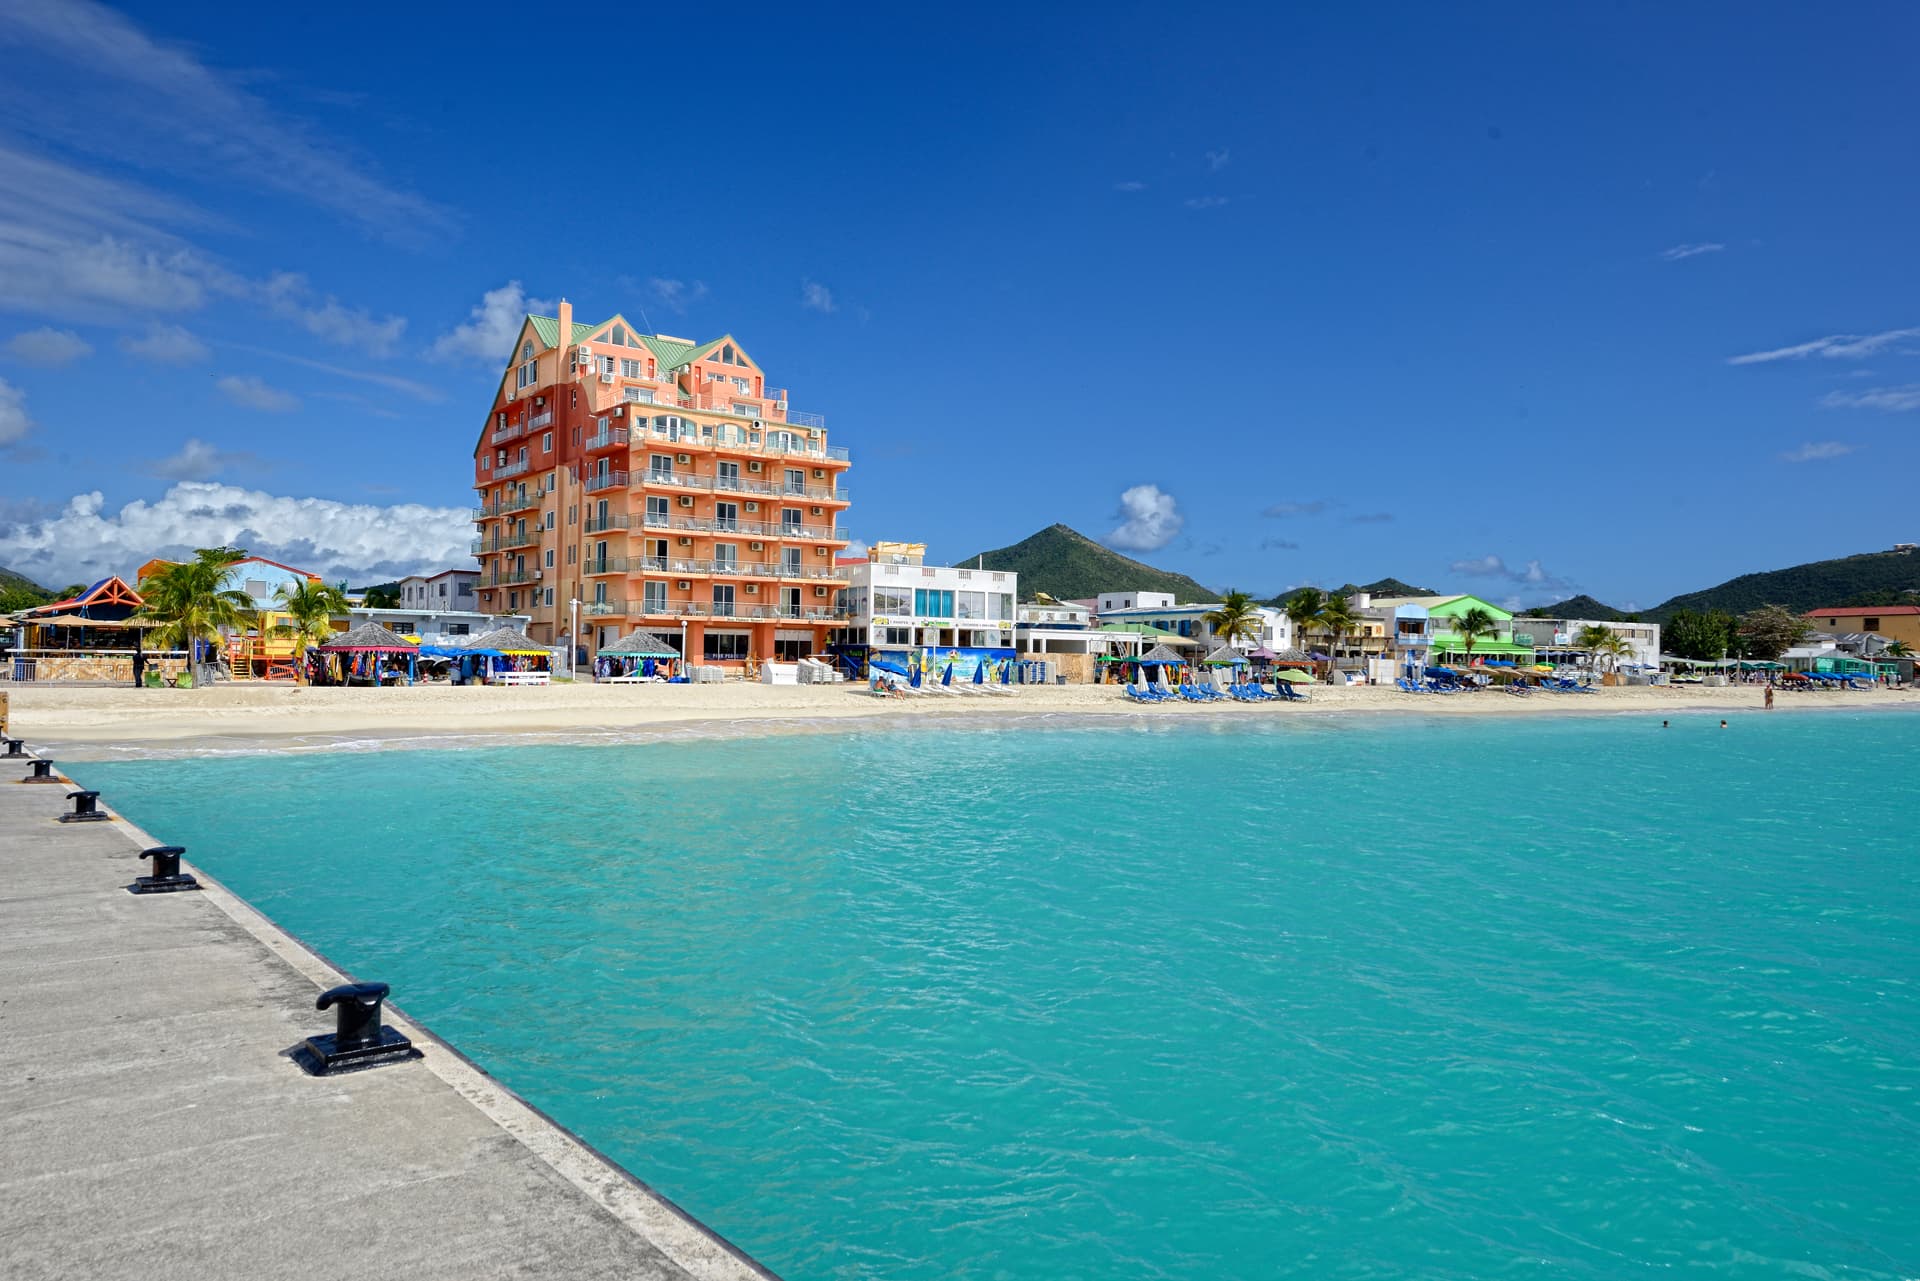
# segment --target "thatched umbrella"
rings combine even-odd
[[[379,623],[367,622],[316,648],[321,653],[340,657],[344,682],[346,669],[361,655],[404,654],[408,659],[408,683],[412,683],[419,646],[411,643]]]
[[[600,650],[601,655],[623,657],[677,659],[681,657],[678,651],[652,633],[645,631],[636,631],[631,634]]]
[[[1247,664],[1248,658],[1236,648],[1227,644],[1222,644],[1209,653],[1203,661],[1208,666],[1240,666]]]

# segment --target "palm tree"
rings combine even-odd
[[[1259,632],[1261,619],[1253,599],[1248,593],[1229,590],[1218,608],[1203,615],[1203,620],[1223,644],[1232,645],[1240,640],[1256,637]]]
[[[1902,640],[1895,640],[1890,643],[1883,652],[1886,656],[1898,658],[1911,657],[1913,652],[1910,646]]]
[[[1337,659],[1339,644],[1359,621],[1359,616],[1353,611],[1349,598],[1335,594],[1329,594],[1320,611],[1319,623],[1330,635],[1329,656]]]
[[[1489,611],[1475,605],[1453,619],[1452,632],[1460,639],[1469,665],[1476,640],[1483,636],[1497,635],[1497,621]]]
[[[1300,588],[1286,600],[1283,610],[1292,623],[1302,649],[1306,649],[1309,630],[1320,623],[1327,601],[1325,594],[1320,589],[1311,586]]]
[[[1631,654],[1632,648],[1619,633],[1602,626],[1589,626],[1581,630],[1575,637],[1575,645],[1590,652],[1590,666],[1599,667],[1604,662],[1606,669],[1611,671],[1621,659]]]
[[[138,584],[144,602],[139,615],[160,622],[154,636],[161,644],[193,651],[192,660],[198,662],[200,644],[218,644],[222,628],[237,630],[248,625],[255,611],[251,599],[238,590],[223,587],[229,567],[246,556],[244,550],[224,547],[198,549],[193,560],[167,566]]]
[[[369,609],[395,609],[400,607],[401,600],[397,585],[381,585],[367,588],[363,595],[363,607]]]
[[[310,646],[322,643],[333,634],[332,621],[335,616],[348,614],[350,607],[348,600],[339,588],[323,583],[308,580],[296,586],[282,585],[275,600],[291,621],[273,628],[274,634],[296,640],[295,659],[300,664]]]

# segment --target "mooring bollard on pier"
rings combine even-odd
[[[145,849],[140,855],[141,859],[153,859],[152,874],[138,876],[133,883],[126,887],[130,893],[139,894],[165,893],[197,890],[201,888],[196,878],[190,874],[182,873],[179,866],[184,847],[174,846],[162,846]]]
[[[308,1072],[317,1075],[373,1067],[420,1057],[409,1039],[382,1023],[382,1005],[391,988],[383,982],[361,982],[334,987],[318,996],[315,1009],[336,1008],[336,1032],[307,1038],[292,1054]]]
[[[8,738],[0,737],[0,742],[6,749],[0,759],[16,760],[21,759],[29,759],[28,753],[24,749],[24,740],[17,738]]]
[[[45,759],[32,759],[30,769],[30,774],[20,781],[24,783],[48,784],[64,782],[53,774],[53,761]]]
[[[97,808],[98,791],[83,790],[68,793],[67,799],[72,802],[74,807],[71,813],[58,816],[58,821],[63,823],[74,822],[108,821],[111,816]]]

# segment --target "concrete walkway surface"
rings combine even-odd
[[[123,821],[60,825],[69,786],[24,786],[25,762],[0,760],[0,1279],[168,1279],[389,1276],[460,1279],[523,1277],[765,1281],[772,1275],[597,1155],[403,1017],[387,1017],[424,1051],[424,1059],[338,1077],[308,1077],[286,1055],[307,1036],[332,1030],[334,1014],[314,1010],[315,995],[344,978],[195,868],[207,891],[135,897],[123,888],[149,868],[136,855],[155,841]]]

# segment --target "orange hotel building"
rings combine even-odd
[[[704,343],[638,331],[622,317],[581,325],[563,300],[557,317],[526,316],[473,453],[480,611],[530,615],[529,634],[547,644],[572,635],[574,601],[579,601],[577,643],[591,654],[638,629],[651,632],[697,663],[739,664],[823,654],[829,629],[845,622],[838,598],[847,576],[835,559],[846,546],[846,450],[829,446],[823,418],[790,410],[787,391],[768,386],[761,368],[730,335]]]

